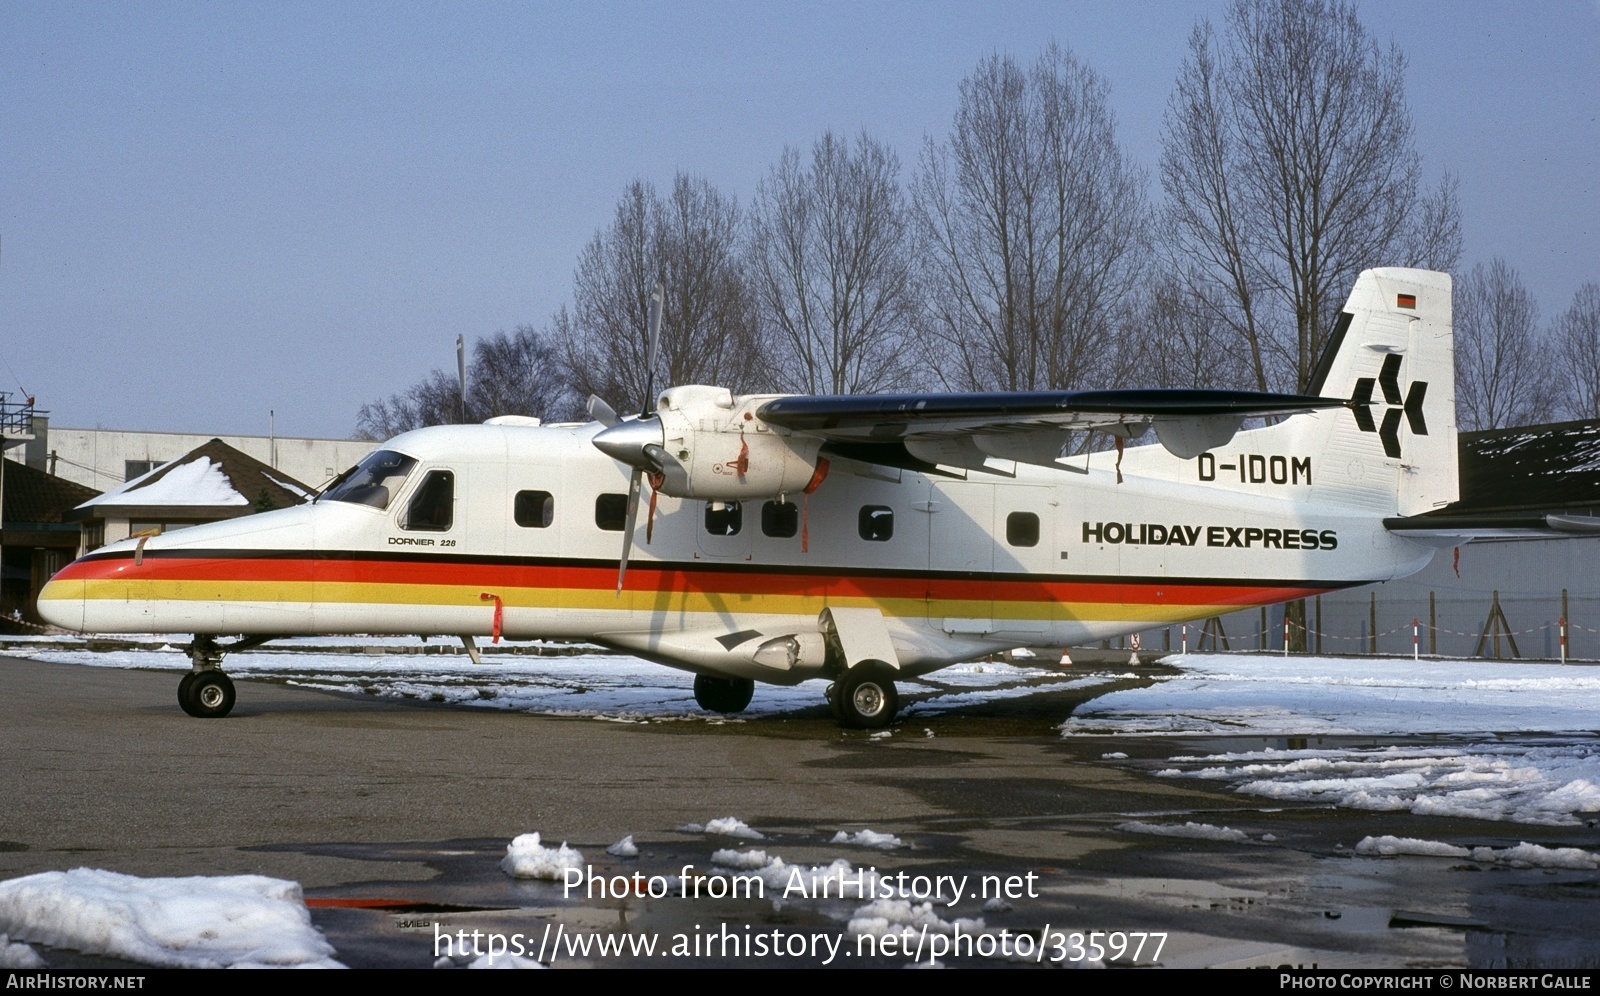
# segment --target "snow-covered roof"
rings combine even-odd
[[[311,497],[312,490],[294,479],[215,438],[180,457],[78,506],[79,517],[109,510],[170,509],[216,510],[225,514],[239,514],[253,506],[259,509],[285,507],[303,503]]]
[[[1488,512],[1533,509],[1573,509],[1600,508],[1600,421],[1590,420],[1464,433],[1459,437],[1461,500],[1447,512]]]

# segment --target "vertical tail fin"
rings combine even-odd
[[[1363,271],[1338,321],[1333,336],[1318,366],[1308,393],[1352,399],[1352,410],[1300,420],[1301,443],[1309,451],[1321,453],[1319,479],[1313,490],[1314,499],[1402,515],[1419,514],[1457,500],[1459,487],[1456,433],[1451,285],[1449,274],[1411,269],[1389,268]]]

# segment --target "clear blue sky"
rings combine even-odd
[[[1028,63],[1054,38],[1108,78],[1123,144],[1153,174],[1164,108],[1194,20],[1220,21],[1220,3],[999,3],[239,4],[0,4],[0,389],[33,392],[58,425],[263,434],[272,408],[281,434],[348,436],[360,405],[454,362],[453,339],[546,320],[568,297],[578,251],[608,219],[625,184],[638,177],[666,185],[678,169],[703,175],[744,204],[785,145],[808,146],[820,132],[868,130],[893,145],[909,173],[925,135],[947,134],[961,77],[997,49]],[[1566,308],[1581,282],[1600,280],[1600,0],[1531,3],[1364,3],[1365,23],[1409,56],[1408,94],[1429,185],[1447,170],[1460,175],[1469,264],[1499,255],[1520,269],[1548,316]]]

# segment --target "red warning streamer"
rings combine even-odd
[[[502,634],[503,622],[503,603],[501,597],[496,594],[485,592],[480,594],[480,601],[493,601],[494,607],[492,622],[492,643],[497,644]]]

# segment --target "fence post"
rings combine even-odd
[[[1319,655],[1323,652],[1322,641],[1323,636],[1322,627],[1321,598],[1319,594],[1315,599],[1316,642],[1315,640],[1316,651]]]
[[[1375,592],[1370,593],[1369,614],[1369,653],[1375,655],[1377,650],[1376,607],[1376,597]]]
[[[1419,622],[1414,616],[1413,625],[1413,656],[1415,662],[1419,657]]]
[[[1283,630],[1283,654],[1286,658],[1289,654],[1290,642],[1290,623],[1288,614],[1286,611]]]
[[[1181,651],[1184,655],[1188,653],[1187,644],[1187,623],[1184,623],[1181,628]]]
[[[1430,590],[1429,595],[1430,637],[1429,645],[1430,647],[1430,656],[1437,656],[1436,639],[1437,632],[1435,604],[1435,593]]]

